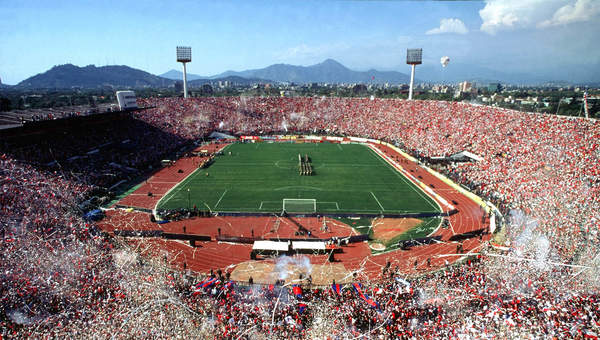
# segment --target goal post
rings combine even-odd
[[[283,211],[289,213],[316,213],[316,206],[317,202],[316,199],[289,199],[283,198]]]

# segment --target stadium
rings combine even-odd
[[[488,336],[505,337],[594,337],[599,327],[598,298],[600,187],[600,125],[597,120],[529,113],[457,102],[366,98],[300,97],[207,97],[199,98],[138,98],[139,109],[33,122],[16,129],[2,129],[2,264],[3,337],[104,337],[327,338],[462,338]],[[109,190],[120,194],[107,200]],[[125,182],[138,185],[121,188]]]
[[[433,171],[429,172],[419,166],[417,160],[389,143],[364,138],[314,135],[241,136],[239,140],[228,135],[226,139],[198,146],[186,157],[170,163],[115,205],[118,209],[105,210],[107,217],[99,226],[120,235],[161,235],[168,238],[160,248],[169,250],[182,268],[202,273],[234,266],[230,276],[236,281],[271,284],[284,278],[291,282],[302,276],[316,286],[328,286],[334,280],[339,283],[351,283],[359,273],[368,279],[377,279],[385,266],[406,272],[410,269],[431,270],[443,263],[453,262],[463,255],[445,259],[437,258],[433,254],[447,254],[449,248],[471,250],[479,247],[485,231],[489,231],[487,206],[479,199]],[[289,275],[277,267],[278,256],[310,254],[311,268],[288,267]],[[119,221],[134,219],[159,222],[136,224],[132,230]],[[368,266],[363,263],[371,255],[376,255]],[[182,240],[188,240],[190,245],[182,245]],[[411,248],[421,244],[429,246]],[[462,206],[460,210],[451,203]]]

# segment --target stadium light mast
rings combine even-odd
[[[407,59],[406,63],[410,65],[411,65],[411,74],[408,100],[412,100],[413,94],[414,79],[415,73],[415,69],[416,65],[422,64],[422,50],[423,49],[420,48],[416,49],[407,49]]]
[[[181,62],[183,65],[183,80],[184,98],[188,98],[187,89],[187,81],[186,64],[187,62],[191,62],[191,47],[177,46],[176,50],[177,52],[177,62]]]
[[[588,103],[587,99],[588,95],[587,91],[584,91],[583,101],[585,116],[585,118],[589,118],[588,109]]]

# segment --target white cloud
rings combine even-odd
[[[460,19],[452,18],[447,18],[440,21],[440,27],[432,29],[427,31],[426,34],[431,35],[431,34],[452,33],[465,34],[469,32],[465,25]]]
[[[600,1],[596,0],[578,0],[573,4],[568,4],[560,8],[556,11],[551,19],[543,21],[538,24],[538,27],[544,27],[561,25],[565,25],[571,23],[589,21],[600,14]]]
[[[486,6],[478,12],[483,22],[481,26],[481,30],[490,34],[496,34],[498,31],[515,29],[536,27],[540,28],[577,22],[589,21],[596,17],[600,14],[600,1],[596,0],[486,0]]]

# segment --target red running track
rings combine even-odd
[[[122,209],[107,210],[107,217],[100,222],[100,227],[111,233],[114,229],[129,230],[162,230],[166,232],[183,233],[184,227],[187,234],[211,235],[212,241],[198,242],[196,248],[183,241],[144,238],[128,239],[128,242],[140,246],[141,252],[163,256],[176,268],[186,268],[198,273],[205,273],[213,269],[229,270],[239,263],[249,261],[250,257],[251,245],[234,244],[214,241],[215,237],[220,233],[227,236],[301,238],[295,235],[297,227],[291,220],[274,216],[266,217],[221,217],[197,218],[163,224],[150,223],[150,214],[138,211],[126,211]],[[484,211],[479,205],[415,163],[405,158],[387,146],[374,145],[393,159],[427,186],[433,185],[434,191],[448,202],[456,202],[457,213],[449,217],[451,228],[439,228],[432,236],[442,236],[442,243],[414,247],[409,250],[396,250],[374,256],[366,242],[351,244],[343,247],[343,253],[336,255],[336,261],[342,263],[348,272],[356,271],[359,278],[376,279],[381,275],[382,269],[389,261],[393,270],[396,266],[400,272],[410,275],[431,271],[457,260],[461,255],[444,256],[448,254],[456,254],[458,242],[449,242],[450,236],[488,227],[488,222]],[[178,182],[182,180],[196,168],[200,157],[192,157],[179,160],[172,166],[160,170],[141,187],[132,194],[122,200],[117,204],[134,207],[152,209],[163,195]],[[356,233],[352,228],[338,221],[328,219],[329,232],[321,231],[322,222],[316,218],[294,218],[295,222],[310,230],[313,236],[318,238],[345,237]],[[484,235],[481,240],[477,237],[462,241],[463,253],[478,251],[489,239],[490,235]],[[309,256],[312,263],[324,263],[326,256]],[[218,150],[225,145],[211,145],[212,150]],[[153,192],[153,196],[147,196],[148,191]],[[183,170],[184,174],[178,173],[179,168]]]
[[[179,159],[170,166],[162,168],[147,180],[137,189],[131,194],[119,201],[117,204],[137,208],[154,209],[159,200],[172,188],[178,183],[182,181],[197,169],[199,164],[207,159],[207,157],[199,157],[193,156]],[[200,146],[192,151],[198,152],[202,149],[212,153],[220,150],[227,144],[212,144]],[[152,193],[151,197],[148,193]],[[179,170],[183,171],[180,174]]]

